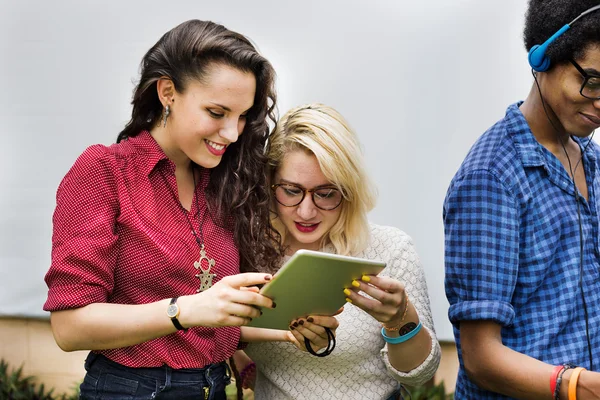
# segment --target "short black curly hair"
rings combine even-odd
[[[528,8],[525,19],[525,26],[523,35],[525,47],[528,52],[535,44],[542,44],[563,26],[569,23],[585,10],[600,4],[599,0],[529,0]],[[571,28],[549,45],[545,54],[551,60],[551,66],[563,64],[572,58],[577,59],[583,57],[584,53],[588,46],[595,43],[600,45],[600,10],[596,10],[575,22]]]

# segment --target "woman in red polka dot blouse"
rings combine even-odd
[[[233,355],[240,341],[260,340],[288,341],[303,349],[303,338],[296,332],[272,332],[245,337],[241,327],[260,314],[257,307],[276,307],[271,300],[258,294],[255,285],[266,283],[272,276],[257,272],[256,265],[269,266],[277,262],[276,235],[269,224],[268,195],[266,186],[264,146],[270,132],[267,119],[274,121],[274,72],[269,62],[258,53],[247,38],[212,22],[190,20],[169,31],[146,53],[141,64],[141,79],[134,92],[132,118],[112,146],[94,145],[85,150],[64,178],[57,191],[57,204],[53,219],[52,262],[45,279],[50,291],[44,309],[51,312],[52,333],[63,351],[92,350],[85,363],[87,373],[81,387],[82,399],[194,398],[223,399],[229,371],[224,361]],[[328,341],[318,336],[310,339],[315,350],[325,347]],[[331,317],[323,318],[322,325],[334,329],[338,321]]]

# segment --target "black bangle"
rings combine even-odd
[[[304,343],[306,348],[309,353],[315,356],[320,357],[324,357],[329,355],[334,350],[336,343],[335,337],[332,332],[329,328],[325,328],[326,333],[328,337],[328,345],[324,351],[320,353],[316,353],[312,348],[309,341],[305,336]]]

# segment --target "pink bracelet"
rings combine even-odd
[[[242,385],[242,387],[249,387],[246,383],[247,378],[255,371],[256,367],[255,363],[251,362],[244,367],[240,374],[241,381]]]
[[[553,368],[550,378],[550,390],[552,395],[554,396],[558,376],[562,369],[564,369],[564,365],[558,365]]]

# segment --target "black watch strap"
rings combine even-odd
[[[170,318],[172,322],[176,329],[180,330],[187,331],[187,328],[184,328],[180,323],[177,318],[179,314],[179,309],[176,314],[177,315],[170,315]],[[179,297],[173,297],[169,303],[169,307],[173,306],[174,305],[177,307],[175,304],[178,298]]]
[[[187,328],[185,328],[181,325],[176,317],[172,317],[171,320],[174,326],[179,330],[187,331]]]

